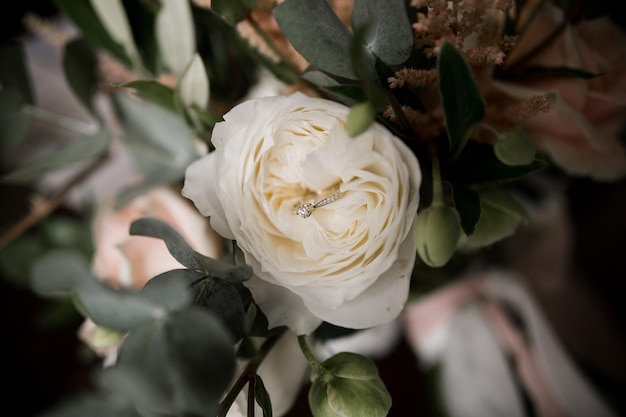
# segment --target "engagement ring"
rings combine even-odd
[[[293,214],[298,215],[304,218],[308,218],[312,214],[314,210],[318,208],[333,202],[339,199],[341,192],[337,192],[317,202],[314,201],[312,202],[300,205],[297,209],[292,211]]]

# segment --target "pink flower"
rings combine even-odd
[[[95,214],[93,222],[93,235],[95,250],[92,267],[95,274],[111,285],[137,289],[141,289],[148,280],[161,273],[184,267],[171,256],[162,240],[143,236],[130,236],[129,231],[132,222],[142,217],[153,217],[163,221],[178,231],[192,248],[203,255],[216,258],[221,254],[223,248],[220,238],[209,226],[205,218],[198,213],[188,201],[178,194],[168,188],[158,188],[148,193],[141,195],[119,210],[114,209],[115,201],[111,200],[103,204]]]
[[[520,123],[533,137],[538,148],[546,152],[558,166],[568,173],[577,176],[588,176],[596,180],[616,180],[626,175],[626,151],[618,136],[626,121],[626,34],[607,17],[581,21],[575,25],[569,25],[545,47],[532,54],[526,55],[551,34],[564,18],[562,10],[550,4],[546,4],[524,33],[518,44],[506,59],[503,68],[516,71],[536,67],[566,67],[572,69],[580,69],[600,76],[589,79],[574,77],[530,77],[514,82],[495,82],[493,88],[499,92],[532,105],[533,99],[540,96],[549,97],[552,105],[547,112],[537,108],[526,108],[530,113],[522,111]],[[520,107],[509,107],[508,111],[520,114]]]

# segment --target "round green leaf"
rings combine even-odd
[[[400,0],[355,0],[351,17],[352,28],[366,28],[365,44],[367,49],[388,65],[398,65],[404,63],[409,57],[413,51],[414,37],[406,9],[405,1]]]
[[[481,207],[481,214],[478,222],[472,235],[462,240],[460,247],[467,249],[473,249],[490,245],[504,238],[513,234],[521,221],[527,219],[527,215],[524,209],[517,201],[498,187],[479,191]]]
[[[527,165],[533,162],[535,158],[535,148],[531,139],[527,133],[520,130],[512,130],[501,135],[494,145],[494,152],[498,159],[504,164],[512,166],[520,166]]]
[[[309,62],[316,67],[331,74],[350,79],[357,79],[350,61],[350,46],[352,38],[352,34],[336,15],[325,0],[287,0],[273,8],[273,14],[282,32],[300,54]]]

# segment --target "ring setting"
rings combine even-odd
[[[311,216],[314,210],[320,207],[324,206],[333,202],[339,199],[341,194],[340,192],[335,192],[335,193],[316,202],[314,201],[300,205],[296,209],[292,211],[293,214],[301,216],[303,218],[307,218]]]

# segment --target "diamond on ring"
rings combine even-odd
[[[340,198],[340,192],[337,192],[317,202],[313,202],[300,205],[297,209],[292,211],[292,213],[300,216],[304,218],[308,218],[312,214],[314,210],[318,208],[333,202]]]
[[[309,204],[305,204],[298,207],[297,210],[293,211],[293,213],[299,215],[304,218],[308,218],[312,213],[313,209],[315,208],[313,203],[307,203]]]

